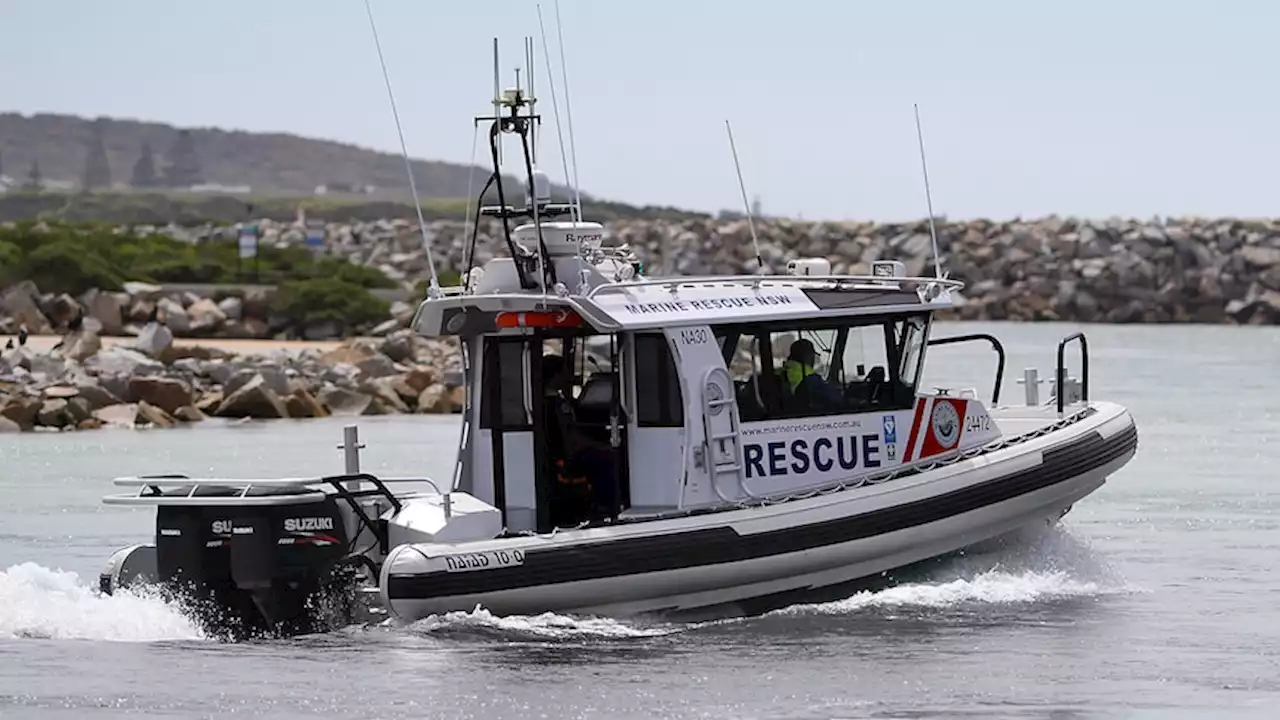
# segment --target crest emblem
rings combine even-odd
[[[941,448],[948,451],[955,446],[959,437],[961,420],[954,404],[946,400],[938,399],[934,403],[931,413],[931,427],[934,437]]]

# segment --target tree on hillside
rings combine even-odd
[[[144,141],[141,149],[140,156],[133,166],[131,178],[131,185],[136,188],[155,188],[158,184],[154,155],[149,142]]]
[[[82,185],[85,190],[96,188],[107,187],[111,186],[111,173],[104,142],[105,123],[100,119],[93,123],[91,135],[86,147],[87,152],[82,179]]]
[[[166,155],[167,163],[164,180],[169,187],[189,187],[203,182],[202,173],[195,147],[194,139],[189,129],[179,130],[177,138],[173,146]]]
[[[33,160],[28,175],[27,182],[25,188],[32,190],[38,190],[43,186],[42,176],[38,160]]]

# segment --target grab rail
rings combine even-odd
[[[764,284],[809,287],[833,284],[852,284],[882,287],[889,285],[935,285],[958,290],[964,287],[964,282],[947,278],[916,276],[832,275],[710,275],[706,276],[687,276],[647,277],[628,281],[606,282],[592,288],[585,297],[590,300],[601,294],[640,288],[668,286],[672,288],[700,286],[718,287],[732,285],[760,286]]]
[[[968,334],[927,340],[926,346],[951,344],[981,340],[987,340],[998,355],[997,366],[992,396],[992,406],[998,406],[1006,360],[1006,355],[1002,343],[993,335],[985,333]],[[1061,350],[1059,355],[1061,359]]]
[[[1072,340],[1078,340],[1081,352],[1081,400],[1087,402],[1089,395],[1089,369],[1087,340],[1083,332],[1077,332],[1063,338],[1058,344],[1057,349],[1056,382],[1057,409],[1059,413],[1063,412],[1065,404],[1065,394],[1064,389],[1066,378],[1066,369],[1064,363],[1065,346]]]

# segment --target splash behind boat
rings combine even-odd
[[[351,617],[354,597],[370,597],[401,621],[481,606],[495,614],[720,615],[751,613],[827,593],[853,582],[1061,517],[1135,455],[1136,423],[1121,405],[1090,399],[1087,338],[1078,332],[1059,342],[1051,393],[1042,403],[1035,371],[1027,371],[1024,405],[1000,404],[1005,351],[990,334],[933,338],[933,315],[950,307],[961,282],[937,277],[908,277],[899,261],[874,262],[869,275],[834,275],[824,258],[795,258],[782,275],[651,278],[629,248],[610,245],[603,225],[582,220],[574,205],[553,202],[547,179],[532,164],[530,99],[518,88],[496,98],[501,111],[488,118],[498,204],[481,212],[500,221],[508,255],[465,270],[463,286],[433,289],[412,322],[424,337],[457,337],[464,360],[466,397],[455,472],[448,482],[376,478],[349,462],[347,473],[326,478],[196,479],[176,475],[118,479],[133,492],[105,497],[105,503],[156,505],[155,543],[122,549],[109,562],[100,586],[108,594],[139,580],[195,593],[217,625],[288,634],[322,628],[333,619],[317,610],[317,597],[332,597],[338,623]],[[932,347],[967,341],[991,343],[999,364],[989,405],[973,389],[921,389],[920,380]],[[507,206],[497,147],[504,134],[519,138],[527,188],[524,207]],[[1073,342],[1080,349],[1080,378],[1068,377],[1064,355]]]

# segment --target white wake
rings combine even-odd
[[[27,561],[0,572],[0,639],[29,638],[140,642],[206,639],[198,626],[186,617],[178,607],[155,596],[126,592],[109,596],[100,594],[95,588],[82,581],[76,573],[50,569]]]

